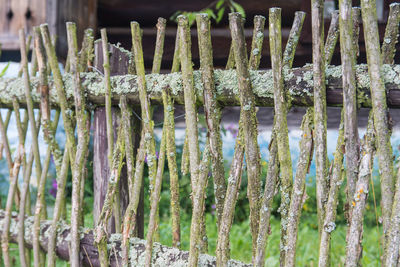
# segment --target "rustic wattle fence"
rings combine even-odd
[[[157,24],[158,33],[151,74],[145,74],[140,25],[132,21],[132,51],[108,43],[105,29],[101,30],[101,40],[94,41],[93,30],[86,30],[80,51],[78,47],[75,23],[66,23],[69,50],[65,72],[61,73],[52,38],[45,24],[35,28],[28,41],[24,30],[20,30],[21,72],[19,78],[0,78],[0,106],[8,110],[6,118],[0,118],[1,150],[8,164],[10,186],[5,210],[0,210],[2,255],[5,266],[11,266],[9,242],[18,243],[21,266],[31,266],[30,249],[33,249],[33,266],[55,266],[56,257],[70,261],[71,266],[246,266],[251,265],[230,259],[229,237],[239,190],[246,190],[250,206],[250,226],[252,237],[252,265],[264,267],[273,198],[277,192],[281,192],[281,231],[280,260],[282,266],[295,266],[297,235],[305,193],[306,178],[313,156],[316,163],[316,193],[319,235],[319,266],[330,266],[331,235],[335,228],[339,191],[344,180],[346,185],[348,227],[345,266],[358,266],[362,251],[363,216],[369,189],[374,157],[378,157],[382,194],[382,266],[398,266],[400,249],[400,174],[394,174],[394,160],[390,141],[391,129],[387,107],[400,108],[400,66],[394,64],[400,17],[400,5],[392,3],[382,46],[379,39],[375,1],[362,0],[360,8],[351,8],[351,1],[340,1],[340,11],[332,14],[332,20],[325,42],[323,24],[323,0],[312,0],[313,63],[300,68],[291,68],[306,13],[297,11],[284,52],[281,41],[281,9],[269,9],[269,42],[272,70],[258,70],[264,38],[265,17],[256,15],[251,49],[247,51],[243,28],[243,19],[237,12],[229,15],[232,42],[226,70],[214,70],[209,17],[204,14],[197,15],[196,20],[200,59],[200,70],[193,70],[191,51],[191,35],[188,17],[179,16],[174,59],[170,74],[159,74],[162,60],[166,21],[160,18]],[[175,138],[174,105],[185,105],[186,132],[181,169],[183,175],[190,175],[192,210],[189,253],[181,250],[179,197],[179,185]],[[223,106],[240,105],[239,132],[228,178],[225,180],[220,123]],[[256,106],[273,106],[275,113],[265,184],[262,188],[260,147],[257,142]],[[169,174],[171,200],[172,248],[157,243],[158,211],[166,161]],[[83,229],[83,201],[89,151],[91,121],[94,125],[93,159],[95,192],[94,215],[95,229]],[[301,127],[300,153],[295,175],[292,167],[286,116],[290,106],[308,106]],[[207,184],[209,171],[214,184],[218,235],[215,257],[209,256],[204,211]],[[330,162],[327,157],[326,105],[343,107],[334,161]],[[51,158],[55,165],[58,188],[53,215],[46,215],[45,186]],[[157,157],[152,114],[154,105],[163,105],[164,117],[161,141]],[[356,110],[361,107],[371,108],[368,127],[363,139],[359,140]],[[198,106],[204,106],[207,128],[207,141],[203,152],[199,149]],[[71,226],[62,220],[65,211],[66,185],[69,169],[72,173]],[[359,30],[361,24],[364,30],[368,65],[357,65]],[[15,117],[19,142],[16,151],[11,152],[7,131],[12,112]],[[143,239],[143,190],[150,191],[150,208],[147,233]],[[31,175],[37,179],[37,199],[31,215],[30,184]],[[340,38],[341,66],[329,66],[338,38]],[[41,127],[47,147],[45,159],[41,162],[38,135]],[[58,144],[55,135],[57,127],[64,127],[66,137],[65,144]],[[27,56],[31,37],[34,41],[30,73]],[[242,171],[247,171],[248,187],[240,189]],[[28,133],[32,141],[29,148],[24,144]],[[148,167],[148,177],[143,176],[145,163]],[[149,180],[149,188],[143,188],[145,178]],[[23,184],[18,183],[18,176],[23,177]]]

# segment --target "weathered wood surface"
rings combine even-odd
[[[313,86],[312,65],[307,65],[301,68],[294,68],[285,75],[285,84],[294,106],[311,106],[313,102]],[[170,88],[176,104],[183,104],[183,92],[181,74],[176,72],[171,74],[150,74],[146,75],[149,96],[154,104],[162,103],[162,88]],[[215,70],[214,74],[218,101],[225,106],[232,106],[239,105],[236,71],[232,70]],[[256,100],[256,106],[273,106],[273,97],[272,74],[271,70],[263,70],[259,71],[250,71],[250,75]],[[118,106],[120,94],[126,94],[129,104],[139,104],[139,97],[136,76],[132,75],[112,76],[111,81],[113,89],[113,104]],[[383,65],[382,72],[387,92],[388,107],[400,108],[400,65]],[[343,101],[342,90],[341,66],[327,66],[326,71],[326,81],[327,105],[332,106],[341,106]],[[12,107],[12,99],[15,95],[23,107],[25,102],[23,82],[22,78],[0,78],[0,107]],[[82,73],[82,82],[88,101],[94,105],[104,105],[104,85],[101,73],[94,73]],[[362,107],[371,107],[370,90],[370,82],[366,65],[361,64],[356,66],[357,98],[357,104]],[[195,87],[197,91],[197,102],[202,103],[202,84],[200,71],[194,71]],[[63,77],[68,100],[73,101],[72,76],[65,73]],[[32,95],[33,101],[37,106],[40,100],[40,96],[37,92],[38,80],[35,76],[31,80],[33,90]],[[57,94],[53,84],[53,79],[49,76],[50,90],[50,102],[57,107]]]
[[[153,250],[152,266],[187,266],[188,252],[165,246],[158,243],[154,243]],[[83,266],[90,266],[95,267],[100,266],[98,258],[97,248],[93,245],[94,237],[91,229],[81,228],[81,256]],[[56,254],[60,259],[68,261],[69,259],[70,226],[61,220],[58,225]],[[145,258],[145,241],[138,238],[131,238],[130,259],[132,266],[142,266]],[[110,267],[117,266],[122,262],[121,253],[121,235],[116,234],[109,236],[108,245],[110,252]],[[47,251],[48,236],[50,232],[51,221],[42,220],[40,230],[40,245],[43,250]],[[25,240],[28,248],[32,248],[32,233],[31,229],[33,224],[33,217],[27,217],[25,220]],[[18,228],[17,230],[17,214],[13,212],[11,220],[10,236],[11,242],[17,243]],[[216,262],[215,257],[202,254],[199,259],[199,266],[215,266]],[[234,260],[230,260],[228,265],[234,267],[249,266],[251,265],[243,263]],[[2,230],[5,215],[4,210],[0,210],[0,233]]]
[[[110,175],[110,169],[108,163],[108,150],[106,116],[104,107],[98,107],[94,109],[93,118],[94,116],[93,140],[94,148],[93,152],[94,196],[94,207],[93,209],[94,225],[96,225],[102,209]],[[110,75],[114,76],[129,73],[134,66],[128,51],[111,44],[109,45],[110,53]],[[120,212],[122,218],[124,214],[129,202],[128,181],[126,163],[121,169],[121,175],[119,188]],[[103,55],[101,42],[95,42],[95,49],[94,68],[100,72],[104,73],[103,62]],[[140,237],[144,237],[144,223],[143,188],[142,190],[138,215],[137,214],[138,227],[136,236]],[[140,136],[140,126],[137,118],[133,116],[132,121],[135,130],[133,143],[135,153],[139,142],[134,140],[139,140]],[[119,123],[120,111],[118,107],[112,107],[112,113],[114,128],[114,136],[116,137]],[[113,216],[109,221],[107,233],[115,233],[115,221]]]
[[[58,38],[57,43],[57,50],[63,55],[67,55],[67,43],[65,21],[76,21],[78,28],[78,40],[81,41],[81,36],[83,36],[83,32],[86,28],[91,27],[95,29],[97,25],[97,0],[80,1],[68,0],[32,0],[28,1],[24,0],[0,0],[0,39],[5,50],[14,50],[19,49],[18,34],[18,30],[25,26],[27,33],[31,33],[33,26],[48,22],[51,33],[56,34]]]
[[[99,0],[99,20],[104,23],[107,22],[110,27],[127,26],[132,19],[137,19],[140,24],[144,26],[153,26],[158,17],[163,17],[168,18],[172,14],[178,10],[198,11],[208,7],[214,7],[216,2],[210,0],[202,1],[175,0],[171,2],[160,0],[141,1],[119,0]],[[279,6],[284,10],[285,25],[290,26],[294,13],[301,8],[301,1],[297,0],[288,0],[284,1],[278,0],[267,1],[250,0],[240,2],[246,12],[246,16],[249,18],[259,14],[272,7]],[[223,19],[217,26],[225,26],[227,20]],[[250,27],[252,23],[252,19],[250,19],[246,22]],[[228,18],[227,14],[224,18]],[[117,16],[118,20],[115,19]]]

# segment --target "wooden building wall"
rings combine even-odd
[[[67,47],[65,25],[65,21],[75,21],[78,26],[78,37],[81,38],[84,29],[91,26],[94,30],[97,37],[100,28],[106,27],[110,43],[120,43],[125,48],[129,50],[131,45],[130,21],[134,20],[139,22],[143,31],[143,38],[144,56],[146,67],[150,66],[152,61],[156,36],[155,25],[159,16],[168,19],[165,43],[165,48],[162,69],[166,70],[170,69],[172,60],[176,31],[176,24],[169,19],[177,10],[198,11],[207,7],[215,6],[216,0],[197,0],[193,1],[183,0],[92,0],[0,0],[0,42],[3,50],[19,50],[18,37],[18,28],[25,27],[29,33],[32,26],[47,22],[52,33],[58,36],[57,48],[60,56],[65,58],[67,53]],[[268,8],[275,7],[282,7],[282,24],[283,44],[285,44],[296,11],[301,10],[307,13],[299,45],[296,51],[296,57],[295,66],[301,66],[311,61],[311,33],[310,0],[235,0],[245,8],[247,17],[245,26],[246,40],[250,45],[251,40],[253,19],[254,15],[263,15],[268,18]],[[214,63],[216,67],[223,67],[230,48],[230,33],[228,27],[227,13],[223,20],[218,24],[213,23],[212,32],[212,38],[214,54]],[[400,0],[376,0],[381,11],[379,17],[381,35],[383,35],[385,23],[388,14],[389,4]],[[270,68],[269,58],[268,31],[266,26],[265,33],[266,38],[262,53],[261,68]],[[197,44],[197,34],[194,26],[192,32],[192,39],[193,45],[192,50],[194,63],[197,68],[199,62]],[[360,62],[365,62],[365,49],[362,42],[363,36],[362,31],[360,35],[361,47]],[[340,64],[340,57],[335,56],[332,62],[334,64]],[[326,0],[330,5],[334,1],[337,9],[338,0]],[[359,0],[353,0],[353,6],[359,6]],[[327,31],[330,19],[326,19],[325,30]],[[336,55],[338,55],[339,48],[336,48]]]
[[[65,24],[66,21],[73,21],[77,23],[78,29],[78,36],[81,37],[84,29],[91,27],[95,29],[97,25],[97,0],[0,0],[0,42],[3,50],[19,50],[18,30],[24,26],[29,34],[32,30],[32,27],[47,22],[52,34],[56,34],[58,37],[57,47],[60,54],[64,55],[67,50],[67,46]]]

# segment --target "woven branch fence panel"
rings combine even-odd
[[[332,233],[335,229],[340,191],[345,189],[347,230],[345,266],[359,266],[362,253],[363,221],[372,173],[374,157],[378,159],[382,199],[382,266],[400,266],[400,176],[395,171],[392,147],[390,141],[392,130],[387,108],[400,108],[400,66],[394,63],[400,16],[400,4],[391,4],[384,40],[380,43],[377,22],[375,1],[361,1],[361,8],[353,7],[350,0],[340,1],[339,11],[334,12],[328,34],[324,36],[323,10],[324,0],[312,0],[312,13],[296,12],[287,44],[282,50],[281,21],[281,8],[270,8],[267,26],[265,17],[255,15],[252,45],[247,49],[244,36],[243,19],[239,13],[230,13],[229,20],[232,42],[225,70],[214,69],[210,30],[210,19],[207,14],[198,14],[195,22],[199,42],[200,70],[193,70],[190,24],[187,16],[179,15],[174,58],[170,73],[159,74],[163,55],[166,20],[161,18],[157,22],[157,37],[151,73],[146,73],[143,58],[140,24],[131,22],[132,49],[128,51],[108,42],[106,29],[101,29],[101,39],[95,41],[93,30],[85,30],[82,46],[77,43],[76,24],[66,22],[69,53],[64,71],[60,70],[52,37],[46,24],[35,27],[32,36],[26,36],[24,29],[20,29],[21,70],[17,78],[0,78],[0,107],[9,111],[0,114],[0,152],[7,162],[10,184],[5,209],[0,211],[2,259],[5,266],[12,266],[9,243],[17,243],[21,266],[55,266],[57,257],[74,267],[83,266],[264,266],[274,197],[280,192],[280,266],[295,266],[298,233],[302,207],[306,198],[305,185],[311,162],[315,159],[316,196],[319,251],[318,266],[330,266]],[[250,207],[249,226],[252,238],[252,262],[245,263],[230,259],[230,237],[238,196],[241,191],[246,192]],[[226,106],[240,106],[239,129],[229,175],[225,178],[221,131],[221,111]],[[269,148],[267,173],[262,178],[260,146],[257,141],[258,134],[257,107],[274,107],[274,122]],[[300,154],[295,173],[292,165],[286,116],[291,106],[307,107],[301,126]],[[162,187],[164,179],[169,179],[172,248],[159,244],[159,210]],[[218,235],[216,243],[215,257],[209,255],[205,217],[206,184],[212,181],[214,189]],[[312,62],[300,68],[291,68],[306,14],[312,18]],[[327,106],[343,107],[334,159],[330,163],[327,156]],[[92,152],[95,196],[93,207],[94,229],[83,228],[83,202],[88,174],[87,165]],[[181,240],[180,198],[190,198],[192,205],[189,252],[180,250]],[[186,130],[181,162],[177,160],[175,133],[175,105],[182,105],[185,112]],[[46,214],[45,187],[51,161],[55,167],[57,178],[57,191],[53,214]],[[271,70],[258,70],[266,27],[268,26]],[[154,106],[162,106],[164,114],[161,142],[156,146],[153,116]],[[367,130],[360,140],[357,124],[357,108],[370,108]],[[200,150],[198,123],[199,107],[204,109],[207,128],[207,140],[204,148]],[[357,64],[359,29],[363,26],[368,64]],[[17,150],[11,150],[7,132],[12,114],[15,118],[18,138]],[[65,222],[68,173],[72,175],[70,223]],[[179,195],[180,175],[190,176],[191,196]],[[148,227],[144,236],[143,191],[149,191]],[[339,39],[342,66],[331,66],[330,62]],[[37,181],[36,202],[31,204],[31,177]],[[64,143],[57,143],[56,134],[58,127],[65,131]],[[248,188],[240,188],[243,172],[247,172]],[[32,47],[33,56],[28,69],[28,53]],[[93,151],[89,151],[91,138],[94,142]],[[39,146],[42,137],[47,146]],[[31,141],[29,146],[25,144],[28,137]]]

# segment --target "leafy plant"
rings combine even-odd
[[[10,62],[8,62],[8,63],[3,69],[0,73],[0,78],[4,76],[6,72],[10,65]]]
[[[201,13],[205,13],[209,15],[217,24],[221,21],[226,11],[233,12],[239,12],[245,18],[245,12],[242,6],[236,2],[232,0],[218,0],[213,2],[209,5],[199,11],[185,11],[179,10],[174,13],[169,19],[176,22],[179,15],[186,15],[189,21],[189,25],[192,25],[194,22],[197,14]]]

